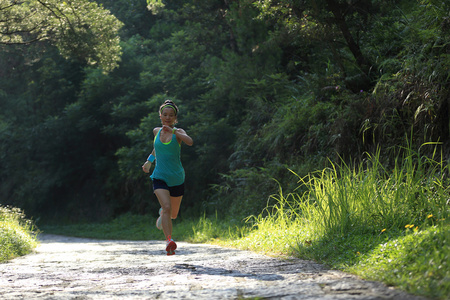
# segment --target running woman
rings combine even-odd
[[[183,129],[174,127],[177,122],[178,108],[172,100],[166,100],[160,107],[159,111],[162,127],[157,127],[152,130],[155,136],[154,143],[154,149],[142,167],[144,173],[149,173],[152,162],[156,161],[155,169],[150,177],[153,182],[153,190],[159,201],[161,208],[159,212],[160,216],[157,221],[156,226],[163,231],[166,238],[166,247],[167,255],[174,255],[177,247],[176,243],[172,240],[172,219],[176,219],[184,192],[185,173],[181,163],[180,156],[182,142],[189,146],[193,146],[193,140]]]

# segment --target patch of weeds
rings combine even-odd
[[[38,232],[32,221],[27,219],[22,211],[18,208],[6,207],[0,207],[0,262],[4,262],[18,256],[21,256],[30,253],[37,245],[36,236]]]

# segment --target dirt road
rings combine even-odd
[[[0,265],[0,298],[5,299],[247,299],[406,299],[421,299],[387,287],[380,283],[364,281],[350,275],[327,269],[313,262],[296,259],[282,260],[249,252],[201,244],[191,244],[179,242],[177,254],[173,256],[165,256],[164,241],[114,241],[85,239],[48,235],[40,236],[41,244],[34,253]]]

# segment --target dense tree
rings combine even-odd
[[[279,185],[286,190],[297,185],[288,168],[302,175],[327,165],[328,160],[357,160],[366,151],[373,151],[381,144],[384,150],[400,143],[413,132],[411,139],[417,147],[429,141],[449,142],[449,47],[448,4],[433,0],[417,2],[384,0],[362,1],[322,0],[312,1],[191,0],[187,1],[99,0],[98,10],[107,9],[124,24],[120,31],[122,55],[118,67],[107,74],[77,60],[65,60],[58,49],[39,42],[26,47],[15,45],[3,46],[0,55],[0,154],[0,196],[3,203],[17,204],[37,215],[62,219],[104,218],[130,211],[134,213],[156,213],[158,205],[151,192],[147,176],[139,168],[153,146],[152,128],[159,125],[157,109],[166,98],[172,98],[180,107],[179,126],[186,129],[195,140],[195,146],[183,149],[182,158],[187,174],[187,189],[183,204],[190,216],[204,212],[224,212],[237,218],[260,212]],[[86,41],[95,38],[97,24],[93,15],[87,15],[94,27],[80,34],[59,22],[74,17],[62,8],[78,4],[95,5],[84,1],[61,2],[35,1],[55,6],[65,14],[39,24],[57,26],[52,29],[19,34],[22,43],[37,39],[64,39],[81,58],[86,52],[69,38],[76,36]],[[16,9],[29,2],[10,2]],[[381,156],[390,162],[389,151]],[[1,37],[12,42],[12,34]],[[56,35],[62,24],[64,34]],[[5,6],[0,14],[8,13]]]
[[[106,71],[110,71],[117,66],[121,53],[119,42],[118,31],[123,24],[107,11],[93,2],[85,0],[68,0],[64,1],[54,0],[24,0],[1,0],[0,5],[0,44],[7,45],[28,44],[40,41],[49,41],[56,45],[61,52],[63,56],[77,58],[85,61],[90,65],[97,65]]]

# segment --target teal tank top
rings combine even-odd
[[[155,168],[150,178],[162,180],[166,182],[169,187],[176,186],[183,184],[185,180],[185,172],[182,166],[180,157],[181,151],[181,146],[178,142],[174,133],[170,142],[166,143],[161,142],[160,135],[161,129],[156,136],[154,140],[154,147],[155,151],[156,163]]]

